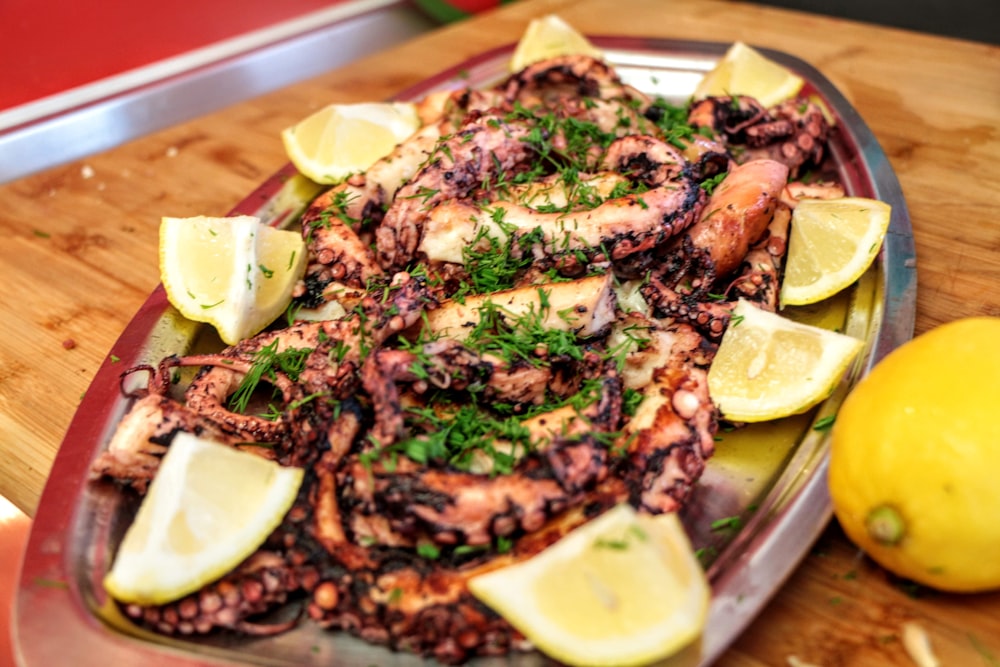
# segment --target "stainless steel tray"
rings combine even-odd
[[[834,114],[838,128],[831,141],[832,160],[849,194],[882,199],[894,207],[889,233],[875,265],[850,291],[815,312],[799,312],[806,319],[822,318],[866,342],[863,353],[833,397],[806,415],[724,436],[682,518],[695,544],[705,556],[714,595],[704,636],[670,664],[707,665],[714,662],[762,608],[804,556],[832,515],[826,487],[827,447],[825,432],[811,428],[816,421],[835,413],[844,395],[879,359],[912,336],[916,290],[915,254],[910,223],[900,186],[880,146],[857,112],[825,77],[809,65],[787,54],[761,49],[805,78],[808,92],[819,96]],[[36,515],[16,595],[14,633],[18,658],[23,666],[132,664],[185,666],[224,664],[368,666],[427,664],[424,660],[369,645],[341,633],[325,632],[306,620],[296,630],[268,639],[251,639],[222,634],[189,641],[162,637],[133,626],[107,597],[100,584],[134,510],[135,500],[110,484],[87,483],[88,466],[105,445],[128,404],[118,388],[121,370],[192,348],[204,329],[177,316],[160,287],[152,294],[114,346],[85,395],[56,458]],[[606,37],[594,39],[625,79],[636,87],[680,104],[727,48],[728,44]],[[276,221],[296,215],[316,189],[286,165],[232,211]],[[435,90],[490,84],[504,77],[511,46],[485,53],[398,95],[409,100]],[[537,653],[479,661],[474,664],[538,665],[551,663]],[[739,516],[739,523],[720,530],[713,522]]]

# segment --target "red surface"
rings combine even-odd
[[[12,107],[255,30],[350,0],[152,0],[101,0],[97,3],[77,0],[3,0],[0,4],[0,24],[3,36],[0,40],[0,69],[3,73],[0,89],[0,110]]]

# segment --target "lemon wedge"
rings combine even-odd
[[[711,96],[738,95],[746,95],[754,98],[765,107],[770,107],[793,97],[801,90],[805,80],[785,67],[771,60],[756,50],[742,42],[735,42],[712,70],[707,73],[696,88],[693,95],[695,99]]]
[[[579,54],[600,58],[604,57],[602,51],[594,46],[588,39],[578,32],[557,15],[550,14],[543,17],[534,19],[530,22],[517,46],[509,64],[510,71],[515,72],[535,62],[558,56]]]
[[[183,432],[175,436],[141,504],[134,521],[125,534],[111,569],[104,580],[105,589],[115,598],[125,603],[160,604],[181,598],[230,571],[256,550],[279,524],[295,499],[303,476],[302,469],[281,466],[274,462]]]
[[[742,299],[735,306],[732,319],[724,335],[708,373],[708,383],[710,396],[726,419],[737,422],[757,422],[780,418],[803,412],[829,396],[863,346],[862,341],[836,332],[800,323],[763,310]]]
[[[890,222],[891,206],[881,201],[857,197],[845,197],[831,200],[803,200],[796,205],[792,219],[785,273],[779,297],[782,305],[803,305],[815,303],[834,295],[854,283],[871,265],[879,252]]]
[[[351,174],[365,171],[377,161],[391,153],[395,146],[412,135],[419,128],[420,123],[415,104],[407,102],[381,103],[371,102],[352,104],[335,104],[324,107],[282,132],[282,138],[288,157],[301,173],[317,183],[328,184],[340,182]]]
[[[259,332],[284,312],[290,302],[292,290],[304,271],[306,259],[305,244],[298,232],[273,229],[251,215],[223,218],[202,216],[191,218],[163,218],[160,227],[160,276],[170,302],[188,319],[213,325],[225,343],[231,345]]]
[[[638,515],[628,504],[616,506],[530,559],[475,577],[468,582],[472,593],[498,612],[544,653],[568,665],[644,665],[668,656],[694,641],[704,627],[710,596],[709,584],[676,514],[653,517]]]

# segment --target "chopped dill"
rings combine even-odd
[[[261,382],[266,379],[272,382],[276,380],[279,372],[288,376],[292,381],[296,381],[304,366],[306,358],[313,350],[309,348],[291,348],[278,353],[278,341],[276,340],[257,351],[250,368],[242,380],[239,386],[230,399],[229,406],[234,412],[245,413],[250,403],[251,398]]]

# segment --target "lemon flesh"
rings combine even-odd
[[[231,345],[259,332],[284,312],[290,302],[293,288],[304,272],[306,261],[305,244],[298,232],[273,229],[251,215],[222,218],[201,216],[193,218],[163,218],[160,227],[160,276],[170,302],[188,319],[213,325],[225,343]]]
[[[644,665],[670,655],[694,641],[704,627],[710,596],[709,586],[677,515],[639,516],[629,505],[620,505],[567,535],[557,543],[525,561],[470,579],[470,591],[499,613],[547,655],[570,665]]]
[[[889,226],[892,206],[880,201],[857,197],[845,197],[831,200],[804,200],[798,203],[793,213],[785,272],[779,298],[782,305],[804,305],[818,302],[830,297],[851,285],[871,266],[878,254]]]
[[[695,99],[711,96],[746,95],[754,98],[765,107],[770,107],[792,98],[798,94],[804,84],[804,80],[787,68],[771,60],[756,50],[742,42],[735,42],[713,69],[706,74],[696,88],[693,95]]]
[[[534,19],[530,22],[517,46],[509,64],[510,71],[515,72],[535,62],[563,55],[585,55],[600,59],[603,55],[602,51],[594,46],[588,39],[578,32],[557,15],[550,14],[540,18]]]
[[[295,499],[303,476],[301,469],[280,466],[276,463],[187,433],[178,433],[167,451],[132,524],[126,532],[111,569],[104,580],[105,589],[115,598],[123,602],[147,605],[170,602],[197,590],[231,570],[256,550],[279,524]]]
[[[850,392],[840,409],[831,434],[829,485],[835,514],[849,538],[885,568],[902,577],[945,591],[968,592],[1000,589],[1000,486],[996,480],[1000,465],[1000,422],[996,417],[1000,372],[1000,317],[979,317],[959,320],[928,331],[890,353]]]
[[[836,332],[800,323],[763,310],[742,299],[735,306],[730,324],[724,335],[708,373],[708,383],[710,396],[726,419],[736,422],[759,422],[788,416],[805,411],[829,396],[863,346],[862,341]]]
[[[380,159],[390,154],[397,145],[412,135],[419,128],[420,123],[415,104],[406,102],[384,103],[335,104],[324,107],[282,132],[282,138],[288,157],[301,173],[317,183],[328,184],[340,182],[351,174],[365,171]]]

